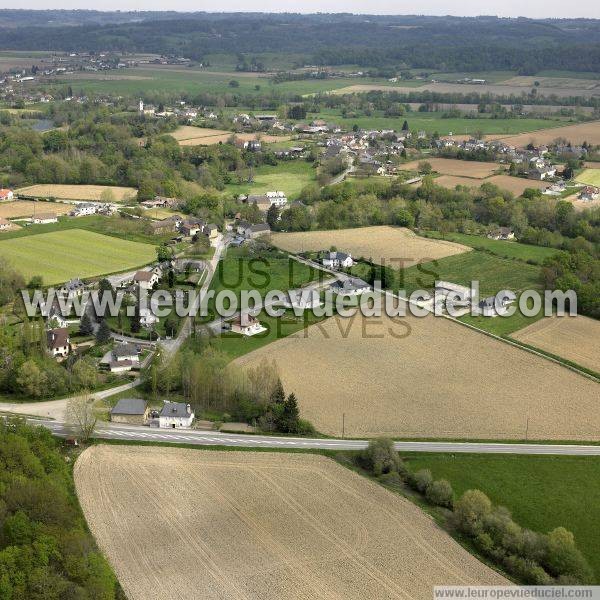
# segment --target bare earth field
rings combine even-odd
[[[271,243],[289,252],[316,251],[327,250],[333,245],[340,251],[347,252],[356,258],[363,257],[380,264],[385,262],[391,266],[406,267],[423,262],[463,253],[471,250],[471,248],[452,242],[422,238],[408,229],[388,226],[375,226],[362,228],[322,231],[277,233],[271,236]]]
[[[442,175],[435,178],[434,182],[435,184],[449,189],[453,189],[458,185],[470,187],[475,188],[479,188],[484,182],[480,180],[467,177],[461,177],[449,175]]]
[[[74,469],[77,493],[92,533],[114,569],[129,600],[314,600],[343,600],[431,599],[434,585],[508,585],[508,581],[470,555],[412,503],[326,458],[318,455],[245,452],[222,452],[169,448],[99,445],[87,449],[78,459]]]
[[[245,141],[249,141],[257,139],[257,134],[253,133],[237,133],[225,130],[195,127],[193,126],[180,126],[177,130],[170,134],[177,140],[180,146],[211,145],[221,143],[226,143],[234,134],[237,139]],[[290,136],[260,135],[261,142],[270,143],[290,140]]]
[[[471,94],[469,93],[500,95],[519,95],[530,89],[520,82],[516,85],[496,84],[487,84],[483,85],[475,84],[443,83],[422,82],[424,84],[416,87],[419,91],[428,91],[449,94]],[[600,95],[600,88],[574,87],[565,86],[563,81],[561,85],[551,85],[548,81],[543,90],[544,96],[568,97],[573,96],[592,97]],[[393,85],[371,84],[357,84],[332,90],[328,93],[339,94],[364,93],[371,91],[406,91],[406,87],[399,84]],[[410,88],[415,89],[414,85]]]
[[[245,366],[256,365],[266,358],[276,360],[286,392],[296,392],[302,415],[323,433],[340,436],[344,414],[346,435],[357,437],[387,436],[474,439],[524,439],[529,418],[528,439],[549,440],[600,440],[600,386],[593,381],[547,360],[442,318],[430,316],[423,318],[408,316],[395,323],[388,318],[365,318],[359,315],[354,320],[333,318],[239,358],[236,363]]]
[[[135,198],[137,191],[135,188],[112,186],[90,185],[74,185],[52,184],[39,184],[17,189],[16,193],[43,198],[54,198],[68,200],[97,201],[102,200],[102,193],[109,189],[113,195],[113,201],[118,202],[123,202]]]
[[[502,165],[491,162],[467,161],[463,160],[439,158],[429,158],[424,160],[414,161],[400,165],[401,170],[418,170],[420,163],[427,162],[431,165],[433,170],[443,175],[448,175],[481,179],[488,177],[500,169],[504,168]]]
[[[6,202],[0,203],[0,217],[5,218],[29,217],[35,213],[54,213],[58,215],[62,215],[71,211],[73,207],[67,204],[43,202],[39,202],[16,200],[18,201]]]
[[[595,208],[600,206],[600,199],[594,200],[580,200],[577,193],[564,198],[564,200],[570,202],[574,207],[575,211],[582,211],[588,209]]]
[[[547,318],[542,319],[511,335],[515,339],[536,347],[581,365],[596,372],[600,372],[600,321],[582,316],[577,317]]]
[[[596,145],[600,144],[600,121],[594,121],[592,122],[579,124],[526,133],[513,136],[486,136],[486,139],[501,139],[507,144],[518,147],[523,147],[531,143],[535,145],[549,144],[558,138],[564,138],[574,144],[581,144],[585,141],[591,144]]]
[[[515,177],[508,175],[497,175],[487,179],[480,183],[491,183],[509,191],[516,195],[521,195],[526,188],[540,189],[544,189],[550,185],[546,182]]]

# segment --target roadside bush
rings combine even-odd
[[[463,532],[473,536],[480,532],[483,518],[491,512],[492,508],[492,503],[484,493],[479,490],[467,490],[455,504],[454,509],[454,521],[457,528]]]
[[[546,554],[543,566],[553,575],[556,577],[568,579],[578,583],[589,583],[594,579],[590,568],[583,556],[576,546],[573,534],[563,527],[558,527],[551,531],[547,537],[548,542]]]
[[[433,482],[433,478],[430,470],[426,469],[421,469],[415,473],[411,478],[411,486],[418,491],[424,495]]]
[[[392,440],[385,438],[379,438],[369,442],[368,447],[358,455],[358,459],[359,465],[368,470],[375,476],[379,476],[387,473],[399,471],[400,459],[396,451]]]
[[[427,500],[434,504],[445,507],[451,508],[453,503],[453,491],[450,483],[446,479],[441,479],[432,482],[426,489],[425,494]]]

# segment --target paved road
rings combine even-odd
[[[362,440],[319,439],[233,434],[205,431],[160,429],[138,426],[131,426],[108,423],[102,423],[97,429],[95,434],[97,438],[172,443],[184,443],[193,445],[208,446],[219,445],[233,447],[350,450],[359,450],[365,448],[369,442]],[[403,441],[395,443],[396,449],[403,452],[430,452],[496,454],[547,455],[600,456],[600,446],[586,445],[507,443],[480,443]],[[71,435],[68,428],[62,422],[33,420],[31,422],[46,426],[59,436]]]

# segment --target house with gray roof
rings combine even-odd
[[[145,400],[134,398],[124,398],[119,400],[115,406],[110,410],[110,419],[112,422],[138,425],[145,425],[148,420],[148,415],[149,409]]]
[[[194,414],[189,404],[176,402],[165,401],[164,405],[159,415],[159,428],[190,428],[194,419]]]
[[[343,280],[334,282],[330,287],[337,294],[353,296],[359,295],[371,291],[371,286],[365,281],[359,278],[351,277]]]

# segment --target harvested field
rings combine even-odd
[[[474,188],[478,188],[482,185],[483,181],[467,177],[462,177],[447,175],[438,176],[434,181],[435,184],[449,189],[453,189],[458,185],[470,187]]]
[[[134,199],[138,191],[134,188],[115,186],[87,185],[40,184],[38,184],[16,190],[17,194],[42,198],[53,198],[67,200],[94,201],[100,201],[123,202]],[[110,197],[106,197],[108,192],[110,192]]]
[[[75,486],[86,518],[99,546],[113,567],[129,600],[211,600],[234,599],[257,600],[305,600],[317,598],[339,600],[431,599],[434,585],[507,585],[508,581],[472,556],[408,500],[320,455],[246,452],[221,452],[172,448],[96,445],[82,453],[75,464]]]
[[[527,344],[531,345],[600,373],[600,321],[582,316],[575,317],[555,317],[542,319],[510,336]]]
[[[542,190],[549,186],[548,182],[527,179],[515,177],[508,175],[497,175],[487,179],[480,183],[491,183],[499,187],[509,191],[518,196],[522,194],[528,188],[538,189]]]
[[[577,193],[564,198],[564,200],[570,202],[574,207],[575,211],[582,211],[588,209],[595,208],[600,206],[600,199],[594,200],[583,200],[579,198]]]
[[[503,83],[481,85],[477,84],[444,83],[438,82],[434,83],[422,81],[411,85],[411,87],[418,87],[419,91],[428,91],[446,94],[487,94],[504,96],[511,95],[519,95],[528,89],[520,85],[507,85]],[[600,95],[600,88],[573,87],[544,86],[543,93],[546,97],[554,96],[562,98],[571,96],[592,97]],[[356,84],[329,91],[330,93],[337,94],[365,93],[371,91],[398,91],[407,92],[406,87],[403,88],[401,84],[390,85],[374,84]]]
[[[565,138],[573,144],[582,144],[586,141],[591,144],[596,145],[600,144],[600,120],[591,122],[572,125],[516,135],[517,136],[486,136],[487,139],[501,139],[508,144],[518,147],[524,147],[531,143],[535,145],[550,144],[558,138]]]
[[[545,359],[442,318],[430,316],[423,318],[409,316],[393,322],[388,317],[367,319],[359,315],[354,320],[333,318],[237,359],[234,364],[253,366],[265,359],[276,359],[286,391],[297,395],[302,416],[323,433],[340,436],[342,432],[342,415],[345,415],[345,434],[357,437],[387,436],[486,439],[524,439],[529,418],[528,438],[542,440],[600,440],[600,384]]]
[[[426,162],[431,165],[433,170],[443,175],[447,175],[472,178],[478,179],[482,179],[490,176],[499,170],[505,170],[504,166],[497,163],[489,162],[469,161],[453,159],[435,158],[430,158],[421,160],[414,161],[400,165],[400,169],[405,170],[418,171],[420,163]]]
[[[16,201],[0,203],[0,217],[7,218],[29,217],[36,213],[54,213],[58,215],[66,214],[73,209],[73,206],[68,204],[43,202],[25,201],[18,200]]]
[[[176,139],[181,146],[209,145],[228,142],[233,135],[239,140],[248,141],[257,139],[257,133],[236,133],[231,131],[190,126],[182,126],[170,134]],[[290,140],[291,136],[258,135],[263,143],[271,143]]]
[[[538,84],[540,88],[560,88],[574,90],[592,90],[600,88],[600,82],[596,79],[589,79],[566,77],[550,77],[528,76],[516,76],[501,82],[505,85],[528,88],[532,88]]]
[[[332,245],[356,258],[363,257],[379,264],[385,262],[391,266],[406,267],[423,262],[463,253],[471,250],[471,248],[452,242],[422,238],[409,229],[387,226],[374,226],[361,228],[337,230],[284,233],[272,234],[271,239],[273,244],[289,252],[317,251],[329,249]]]

